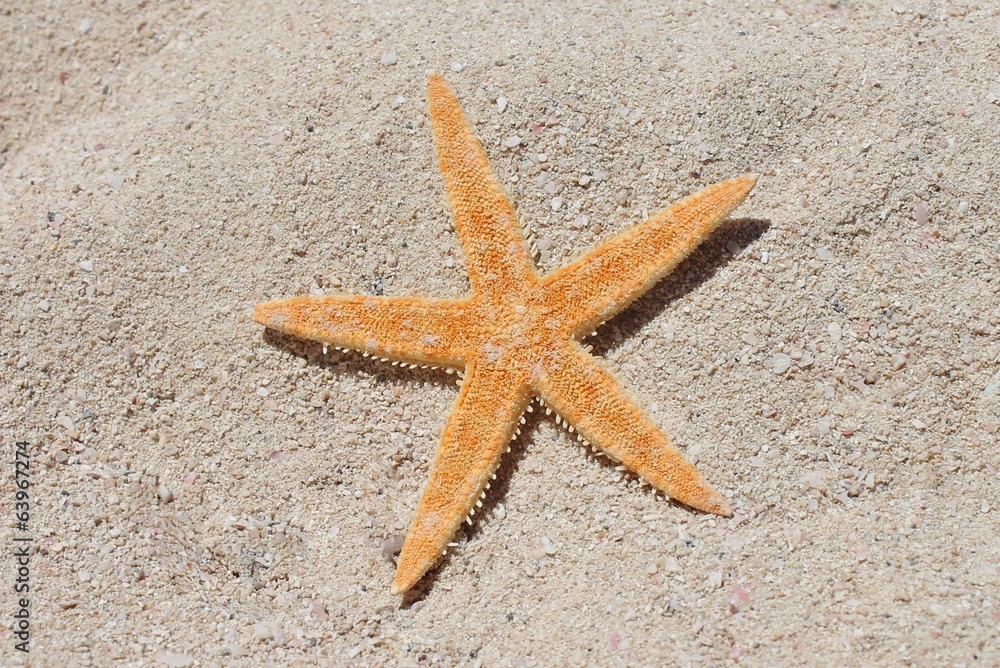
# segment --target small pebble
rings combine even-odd
[[[381,545],[383,556],[386,560],[391,560],[393,556],[398,555],[401,551],[405,537],[401,534],[397,534],[383,540]]]
[[[38,308],[42,311],[47,313],[50,309],[50,305],[48,301],[44,299],[38,302]]]
[[[591,181],[591,176],[587,174],[584,174],[579,177],[578,182],[580,186],[586,187]]]
[[[191,665],[194,663],[194,659],[191,655],[185,654],[174,654],[166,652],[158,652],[154,657],[157,661],[173,668],[183,668]]]
[[[499,113],[503,113],[507,107],[508,103],[508,99],[504,97],[498,97],[496,101]]]
[[[464,69],[466,65],[457,61],[451,63],[451,70],[454,72],[460,72]]]
[[[958,206],[958,212],[962,214],[968,213],[970,209],[969,203],[965,201],[961,201]]]
[[[828,474],[826,471],[810,471],[802,476],[802,481],[812,489],[821,489],[825,487]]]
[[[558,196],[553,198],[551,202],[551,207],[554,212],[559,211],[563,204],[563,198]]]
[[[394,52],[388,52],[382,56],[380,60],[380,64],[384,66],[391,66],[397,64],[398,60],[397,54]]]
[[[259,640],[268,640],[273,638],[273,632],[271,628],[268,624],[261,622],[253,624],[253,629],[254,637]]]
[[[833,257],[833,252],[826,247],[821,247],[816,250],[817,257],[821,260],[825,262],[831,260]]]
[[[751,600],[750,594],[746,588],[738,584],[733,587],[733,594],[730,600],[730,611],[732,614],[736,614],[748,608]]]
[[[921,201],[916,206],[913,212],[913,216],[918,226],[924,226],[928,223],[929,217],[929,213],[927,205],[925,202]]]
[[[80,262],[80,266],[84,271],[91,272],[94,270],[94,263],[90,260],[87,260]]]
[[[509,149],[517,148],[522,142],[522,138],[518,135],[514,135],[507,138],[504,142],[504,146]]]
[[[322,601],[317,599],[312,602],[311,609],[311,614],[318,620],[322,622],[328,620],[328,614]]]
[[[789,369],[791,362],[789,355],[782,353],[776,353],[773,358],[773,372],[777,374],[783,373]]]
[[[117,174],[109,174],[107,178],[109,184],[116,192],[120,190],[123,184],[124,180],[122,176]]]
[[[555,546],[547,536],[543,536],[541,539],[541,544],[545,554],[551,556],[556,554],[557,550]]]
[[[157,488],[157,494],[162,503],[168,503],[174,499],[174,495],[170,489],[163,485],[159,485]]]

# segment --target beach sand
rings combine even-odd
[[[0,11],[0,428],[4,456],[1,664],[7,666],[557,666],[1000,665],[1000,196],[1000,71],[996,42],[1000,5],[986,2],[620,3],[282,2],[18,3]],[[750,171],[762,175],[751,197],[690,259],[589,340],[650,416],[733,502],[735,518],[712,517],[670,502],[603,458],[584,453],[571,434],[536,410],[505,461],[483,508],[441,565],[406,597],[389,595],[394,563],[458,388],[445,372],[407,370],[266,331],[250,319],[255,302],[303,294],[465,295],[469,289],[427,122],[426,75],[442,71],[466,109],[501,181],[540,243],[539,267],[548,272],[693,191]],[[30,537],[30,655],[14,649],[16,537]],[[15,528],[15,442],[32,458],[28,530]]]

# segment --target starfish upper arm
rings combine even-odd
[[[471,300],[456,300],[360,296],[303,296],[257,304],[253,319],[260,324],[299,337],[318,341],[335,346],[363,351],[379,356],[423,364],[454,365],[468,359],[476,326],[469,317]]]
[[[555,304],[572,303],[576,308],[576,332],[590,333],[598,325],[626,307],[654,283],[667,274],[709,235],[750,192],[756,181],[756,175],[746,175],[710,186],[688,197],[594,249],[566,266],[542,279],[549,297]]]
[[[572,425],[582,437],[640,476],[655,487],[681,502],[704,511],[724,515],[731,515],[730,507],[724,497],[711,487],[645,414],[625,393],[610,373],[594,358],[584,351],[578,343],[570,342],[557,362],[547,367],[542,375],[533,381],[542,399]]]
[[[394,594],[407,590],[437,562],[460,524],[473,510],[515,432],[518,418],[530,399],[525,377],[514,371],[473,361],[466,367],[465,378],[454,409],[449,417],[422,497],[415,512],[410,529],[403,545],[392,589]]]
[[[436,143],[439,163],[453,210],[454,221],[466,258],[470,280],[474,291],[488,295],[500,295],[529,281],[535,274],[513,207],[500,186],[483,149],[452,90],[439,74],[433,72],[428,81],[429,111]]]

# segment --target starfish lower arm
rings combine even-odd
[[[403,546],[392,588],[393,594],[407,590],[437,562],[463,519],[470,515],[498,465],[502,454],[507,451],[519,418],[530,399],[524,375],[511,370],[473,361],[466,368],[464,383],[454,409],[447,422],[429,478]]]
[[[710,486],[669,440],[625,393],[610,373],[575,342],[570,342],[555,364],[548,365],[539,379],[533,379],[543,400],[575,428],[582,437],[640,476],[655,487],[684,504],[704,511],[727,516],[733,514],[726,499]]]

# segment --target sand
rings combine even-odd
[[[2,666],[553,666],[1000,665],[1000,262],[998,5],[986,2],[628,3],[278,2],[263,3],[17,3],[0,10],[0,423],[3,458]],[[650,414],[736,507],[732,520],[708,516],[667,501],[606,461],[583,453],[570,434],[536,411],[505,462],[483,510],[439,568],[406,598],[389,595],[395,549],[406,531],[457,387],[444,372],[404,370],[266,332],[249,318],[258,301],[300,294],[464,295],[469,287],[433,153],[424,87],[431,67],[445,73],[472,118],[500,179],[540,241],[539,266],[547,272],[700,187],[749,171],[763,176],[735,218],[639,302],[600,329],[590,342]],[[15,537],[32,537],[30,654],[15,650]],[[15,530],[14,463],[19,439],[31,457],[32,505],[27,531]]]

